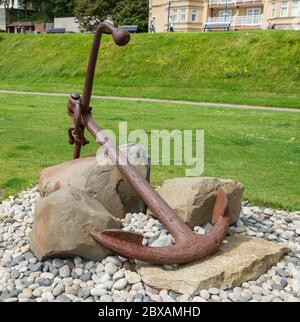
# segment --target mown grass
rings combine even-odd
[[[102,95],[131,96],[186,100],[277,106],[300,108],[300,33],[296,31],[260,30],[220,33],[188,33],[142,34],[133,35],[128,46],[118,49],[109,36],[105,36],[97,70],[94,93]],[[93,35],[17,35],[3,34],[0,40],[0,88],[10,89],[60,92],[81,91]]]
[[[129,130],[143,129],[148,132],[154,129],[180,130],[189,129],[205,129],[205,171],[203,175],[237,179],[245,184],[245,198],[257,204],[292,210],[300,210],[300,132],[299,128],[300,114],[269,111],[237,110],[163,104],[97,100],[93,101],[95,119],[104,127],[117,132],[119,121],[127,121]],[[57,97],[8,95],[0,94],[0,190],[4,191],[3,197],[14,194],[37,182],[40,170],[46,167],[71,159],[72,155],[72,147],[67,144],[67,128],[70,122],[66,112],[66,99]],[[154,185],[160,185],[165,178],[184,176],[184,166],[153,166],[151,180]],[[84,149],[84,154],[94,153],[98,147],[92,141],[91,145]]]

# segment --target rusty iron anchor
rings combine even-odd
[[[221,188],[217,195],[211,223],[215,225],[210,231],[203,235],[195,234],[173,210],[166,202],[136,170],[129,162],[124,154],[119,151],[118,147],[114,146],[108,139],[102,129],[97,125],[93,119],[91,111],[90,103],[97,59],[99,51],[101,38],[103,33],[112,34],[114,40],[117,45],[122,46],[126,45],[130,39],[130,34],[126,31],[115,28],[108,23],[100,23],[96,30],[88,66],[84,90],[82,98],[78,93],[71,94],[68,101],[68,113],[72,117],[73,121],[68,131],[69,137],[69,143],[75,145],[74,152],[74,159],[79,158],[81,147],[89,143],[84,136],[84,130],[86,127],[98,144],[103,146],[105,152],[108,156],[115,164],[124,177],[133,187],[139,195],[145,202],[152,212],[168,230],[175,241],[174,245],[167,247],[147,247],[142,245],[143,235],[138,233],[127,232],[122,230],[108,230],[101,232],[90,232],[91,236],[98,242],[107,247],[116,253],[127,258],[136,259],[157,264],[182,264],[189,263],[207,256],[213,253],[218,249],[226,235],[228,228],[231,223],[228,207],[228,203],[227,196]]]

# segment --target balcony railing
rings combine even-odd
[[[262,15],[253,15],[251,16],[238,16],[218,17],[208,17],[208,22],[230,22],[232,27],[239,26],[258,26],[262,24]]]
[[[226,0],[209,0],[209,5],[226,5],[226,1],[228,5],[235,4],[235,5],[243,3],[262,3],[262,0]]]

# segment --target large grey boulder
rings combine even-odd
[[[272,266],[278,262],[283,255],[289,251],[288,247],[276,243],[253,237],[238,236],[228,237],[226,244],[222,244],[219,250],[213,255],[190,264],[180,266],[175,269],[167,269],[161,266],[146,265],[137,267],[138,272],[141,276],[144,283],[154,288],[171,290],[178,293],[189,294],[194,294],[199,290],[213,287],[220,288],[223,286],[231,287],[240,286],[243,282],[256,279],[267,271]]]
[[[80,256],[92,260],[100,260],[111,253],[108,249],[98,244],[94,240],[89,234],[92,231],[102,231],[106,229],[116,229],[121,227],[120,220],[114,217],[97,201],[89,197],[86,193],[74,188],[63,188],[38,201],[35,213],[33,227],[30,238],[30,243],[31,249],[39,260],[54,257],[69,257]]]
[[[210,222],[212,215],[218,190],[222,188],[228,197],[229,205],[229,211],[233,224],[238,220],[241,210],[242,194],[244,190],[243,185],[239,182],[233,180],[229,180],[207,177],[194,177],[192,178],[177,178],[165,180],[158,192],[167,202],[176,213],[179,216],[191,227]],[[149,209],[148,214],[153,215]]]
[[[124,178],[120,172],[110,159],[104,153],[100,153],[96,156],[85,157],[60,164],[46,169],[42,171],[39,182],[39,190],[42,197],[47,196],[53,192],[58,190],[63,187],[73,187],[85,192],[91,197],[100,202],[110,213],[119,218],[124,218],[126,213],[145,212],[146,206],[142,199],[137,194],[130,184]],[[140,144],[130,144],[119,147],[123,153],[128,151],[128,157],[130,161],[136,168],[143,178],[149,180],[149,176],[150,168],[146,151]]]

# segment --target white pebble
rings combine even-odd
[[[128,282],[127,281],[125,278],[123,278],[118,280],[113,284],[113,288],[117,290],[121,290],[125,288],[126,287]]]

